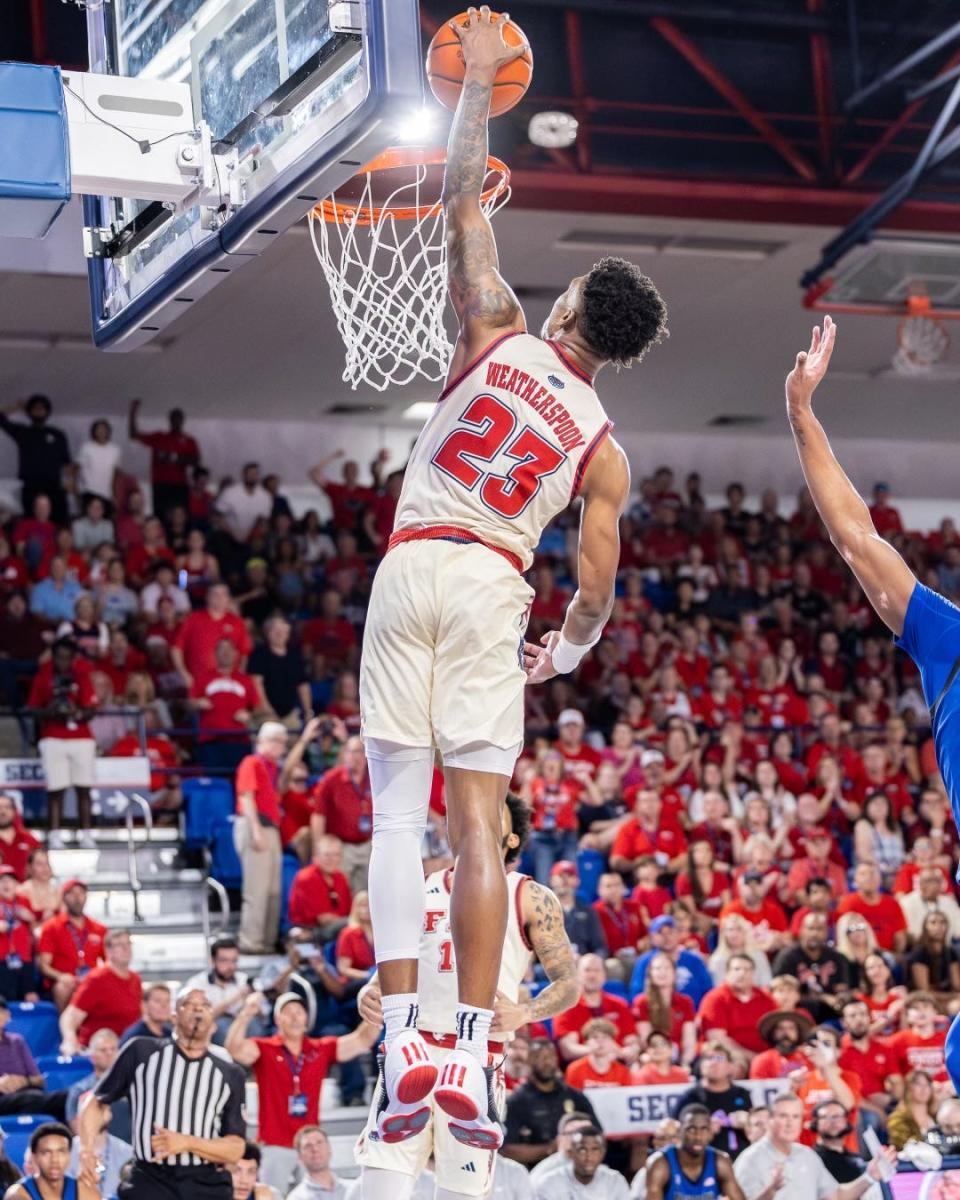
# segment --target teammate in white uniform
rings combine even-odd
[[[391,547],[375,578],[365,631],[360,689],[364,735],[375,806],[370,895],[386,1031],[385,1106],[379,1123],[413,1112],[436,1085],[435,1101],[452,1119],[450,1130],[462,1143],[487,1148],[503,1135],[488,1107],[487,1045],[508,911],[508,891],[499,849],[501,804],[523,739],[523,687],[573,669],[599,638],[611,608],[619,554],[618,522],[629,494],[629,468],[593,388],[596,375],[606,363],[633,363],[664,333],[665,306],[650,280],[623,259],[604,259],[557,299],[540,339],[528,334],[520,304],[500,275],[492,230],[478,203],[486,174],[488,110],[497,69],[518,55],[503,42],[502,22],[484,6],[453,27],[460,38],[467,72],[451,132],[444,186],[450,295],[461,325],[447,387],[420,436],[405,474]],[[425,907],[419,849],[426,818],[435,746],[444,760],[451,845],[458,860],[449,919],[458,962],[457,1043],[440,1078],[416,1027],[418,942]],[[533,592],[523,578],[546,523],[579,495],[583,499],[577,592],[559,629],[538,648],[522,642]]]
[[[562,909],[553,893],[517,871],[507,874],[510,901],[506,935],[500,961],[496,1022],[488,1048],[490,1064],[500,1068],[508,1035],[522,1024],[555,1016],[577,1002],[576,961],[564,929]],[[382,1076],[375,1091],[367,1124],[357,1144],[356,1159],[363,1166],[362,1200],[407,1200],[432,1153],[435,1159],[438,1198],[489,1196],[493,1185],[497,1151],[466,1146],[451,1135],[449,1116],[430,1098],[409,1116],[396,1115],[381,1134],[377,1119],[383,1099]],[[436,872],[427,879],[425,912],[419,947],[420,995],[419,1028],[432,1063],[441,1071],[454,1052],[458,970],[450,929],[451,883],[457,869]],[[502,811],[502,856],[507,867],[517,859],[529,830],[529,810],[519,798],[508,792]],[[540,960],[550,982],[533,1001],[519,1003],[520,988],[533,954]],[[360,992],[359,1003],[363,1017],[376,1023],[381,1020],[381,995],[376,977]],[[501,1070],[495,1069],[493,1091],[497,1108],[502,1108],[504,1089]]]

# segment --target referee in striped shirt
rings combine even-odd
[[[134,1038],[122,1048],[118,1058],[87,1099],[80,1114],[80,1179],[92,1184],[99,1174],[94,1145],[97,1134],[109,1119],[109,1105],[126,1096],[131,1102],[134,1163],[131,1178],[118,1188],[118,1200],[231,1200],[233,1192],[227,1165],[239,1162],[244,1152],[246,1129],[242,1111],[245,1086],[244,1072],[220,1049],[209,1044],[216,1026],[211,1005],[204,992],[194,988],[177,999],[172,1042],[143,1036]]]

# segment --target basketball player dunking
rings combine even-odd
[[[825,433],[812,408],[812,394],[827,372],[836,337],[836,326],[828,315],[821,328],[814,329],[809,351],[800,353],[786,383],[787,411],[807,486],[833,543],[862,586],[874,609],[895,635],[895,643],[910,654],[919,668],[925,700],[929,707],[938,764],[956,822],[960,825],[960,684],[960,610],[940,594],[921,584],[896,550],[878,534],[867,507],[835,458]],[[951,1026],[945,1047],[945,1064],[956,1090],[960,1093],[960,1017]]]
[[[500,958],[497,1010],[489,1052],[501,1064],[509,1034],[524,1024],[547,1020],[572,1007],[578,996],[575,956],[564,929],[562,908],[553,893],[517,871],[506,875],[510,897],[506,934]],[[367,1126],[357,1143],[356,1160],[362,1165],[362,1200],[408,1200],[431,1154],[435,1161],[437,1200],[489,1195],[498,1158],[494,1151],[462,1145],[450,1136],[448,1115],[429,1100],[409,1117],[395,1116],[381,1135],[376,1126],[380,1095],[375,1091]],[[436,872],[426,880],[427,901],[419,944],[420,1027],[432,1061],[442,1068],[456,1044],[454,1017],[457,1005],[457,964],[450,933],[450,897],[457,869]],[[529,808],[509,791],[502,812],[502,856],[507,869],[518,859],[530,828]],[[534,953],[550,982],[532,1001],[520,1002],[520,989]],[[380,989],[376,977],[360,992],[359,1005],[363,1017],[377,1026],[382,1022]],[[502,1074],[495,1074],[494,1091],[498,1101],[503,1093]]]
[[[506,926],[508,893],[500,848],[500,809],[523,739],[523,686],[572,670],[598,640],[611,608],[619,551],[618,521],[629,494],[629,468],[594,390],[594,379],[604,364],[630,365],[663,335],[666,309],[654,286],[636,267],[620,259],[605,259],[570,285],[554,305],[541,339],[527,333],[520,304],[499,273],[495,241],[478,202],[486,173],[489,106],[496,71],[521,53],[503,42],[502,23],[483,6],[458,27],[467,73],[451,131],[443,193],[449,261],[449,293],[461,325],[448,383],[409,460],[388,552],[374,581],[365,634],[361,672],[362,719],[374,802],[370,897],[386,1032],[383,1099],[378,1125],[417,1108],[435,1087],[434,1102],[451,1117],[451,1134],[470,1146],[499,1146],[503,1133],[490,1110],[487,1041]],[[458,968],[457,1041],[440,1078],[417,1028],[417,948],[425,907],[419,843],[425,826],[435,745],[443,756],[451,842],[458,859],[449,913]],[[562,625],[535,648],[522,642],[533,591],[523,578],[545,525],[577,496],[582,496],[578,589]]]

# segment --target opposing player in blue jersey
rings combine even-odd
[[[821,328],[815,326],[809,350],[799,354],[786,382],[787,411],[807,486],[833,543],[862,586],[875,611],[895,635],[895,643],[910,654],[919,670],[925,699],[930,711],[937,760],[955,820],[960,822],[960,608],[920,582],[894,548],[878,534],[867,507],[834,456],[825,433],[811,406],[813,393],[827,371],[836,336],[836,326],[828,315]],[[946,1065],[955,1088],[960,1092],[960,1022],[954,1021],[946,1042]]]
[[[713,1149],[709,1144],[713,1136],[711,1114],[705,1106],[693,1104],[684,1107],[679,1114],[681,1128],[679,1147],[669,1146],[651,1158],[647,1166],[645,1200],[744,1200],[744,1194],[734,1175],[731,1160],[726,1153]]]

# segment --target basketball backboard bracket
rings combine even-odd
[[[418,6],[416,0],[168,0],[114,0],[87,13],[93,77],[131,95],[177,96],[187,118],[176,130],[151,135],[156,148],[146,155],[123,133],[115,134],[120,152],[132,155],[129,171],[148,165],[161,179],[127,189],[118,178],[84,195],[94,339],[104,349],[132,349],[155,337],[194,303],[275,242],[278,236],[391,143],[406,114],[419,107],[422,95]],[[116,111],[105,119],[126,126]]]

